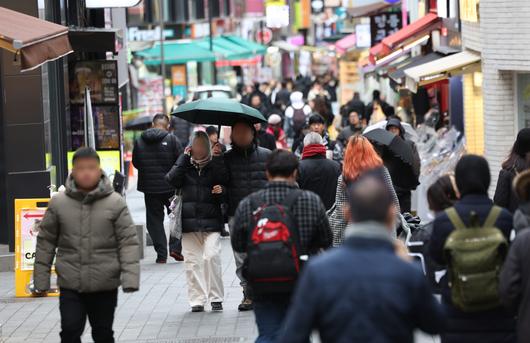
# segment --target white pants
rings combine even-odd
[[[199,233],[183,233],[182,238],[182,253],[185,259],[186,273],[190,306],[204,306],[208,301],[213,302],[223,302],[224,290],[222,276],[222,270],[220,254],[221,252],[220,233]]]

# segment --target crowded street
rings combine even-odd
[[[530,343],[530,51],[528,47],[530,0],[7,0],[0,0],[0,343],[22,342],[101,343],[123,342],[388,343]]]

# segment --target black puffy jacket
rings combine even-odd
[[[219,232],[223,225],[223,220],[221,209],[222,195],[216,195],[212,194],[212,188],[216,185],[226,185],[228,178],[228,174],[222,157],[215,157],[200,171],[190,163],[190,157],[187,155],[182,155],[174,166],[166,176],[167,182],[177,188],[182,190],[183,203],[182,208],[182,225],[183,233],[198,232]]]
[[[225,163],[229,173],[228,194],[228,215],[233,216],[240,201],[253,192],[263,189],[267,185],[267,180],[265,170],[265,163],[271,151],[267,149],[253,145],[251,148],[245,149],[234,147],[225,154]]]
[[[154,128],[150,128],[142,133],[141,137],[135,141],[133,152],[133,164],[138,170],[138,190],[144,193],[153,194],[170,193],[175,189],[165,181],[165,176],[175,163],[182,152],[182,147],[177,137],[163,130]]]
[[[335,202],[336,191],[338,180],[338,176],[342,173],[341,166],[338,162],[328,159],[324,156],[320,155],[317,155],[300,160],[298,183],[300,188],[303,189],[312,191],[319,195],[327,211],[331,208]]]

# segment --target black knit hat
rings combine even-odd
[[[463,196],[469,194],[487,194],[491,179],[490,178],[490,169],[487,160],[480,156],[476,155],[465,155],[459,161],[455,169],[455,176],[457,187],[462,197]]]
[[[530,151],[530,128],[525,128],[521,130],[520,130],[517,136],[517,138],[514,144],[513,151],[517,154],[523,158],[525,158],[526,154]]]

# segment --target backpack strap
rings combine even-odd
[[[502,211],[502,208],[497,206],[493,206],[490,211],[483,225],[483,227],[494,227],[496,222],[500,215]]]
[[[464,229],[467,227],[462,220],[458,214],[458,213],[454,207],[444,210],[447,215],[450,221],[456,230],[459,230]]]
[[[295,189],[297,190],[292,190],[284,199],[281,203],[284,207],[290,210],[292,209],[292,207],[298,198],[298,197],[302,195],[303,191],[299,189]]]

